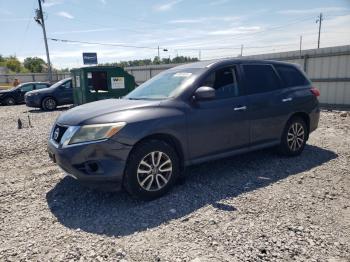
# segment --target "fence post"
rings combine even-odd
[[[32,74],[32,81],[35,82],[35,74]]]
[[[307,64],[308,60],[308,56],[306,53],[304,56],[304,67],[303,65],[304,69],[304,72],[307,73],[307,69],[308,65],[307,67],[308,63]]]

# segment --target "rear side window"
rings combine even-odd
[[[295,68],[291,66],[277,65],[275,65],[275,67],[278,73],[282,79],[286,87],[290,87],[306,85],[310,83],[309,82],[300,71]]]
[[[267,92],[275,90],[280,88],[281,86],[280,80],[276,74],[272,66],[270,65],[243,65],[243,67],[245,78],[245,94],[251,94]]]
[[[219,69],[213,72],[205,79],[201,85],[202,86],[206,86],[214,88],[216,91],[216,98],[220,99],[238,96],[239,94],[238,85],[236,75],[237,75],[235,66],[229,66],[231,67],[227,67]]]

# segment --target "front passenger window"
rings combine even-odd
[[[62,85],[63,87],[67,89],[71,88],[71,81],[69,81],[63,84]]]
[[[29,84],[31,85],[25,85],[21,87],[21,91],[24,92],[32,91],[33,89],[33,85]]]
[[[222,99],[226,98],[239,96],[239,92],[237,80],[236,75],[236,68],[233,66],[229,67],[227,67],[219,69],[214,72],[211,73],[203,82],[201,86],[208,86],[214,88],[216,91],[216,96],[218,99]]]

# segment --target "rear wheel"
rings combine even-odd
[[[15,99],[13,97],[9,97],[5,100],[5,104],[8,106],[15,105],[16,103]]]
[[[144,142],[139,145],[131,152],[126,169],[124,180],[124,184],[127,191],[133,196],[140,199],[147,200],[158,198],[168,192],[171,188],[179,175],[180,170],[179,159],[175,151],[171,146],[164,142],[159,140],[150,140]]]
[[[302,118],[298,117],[292,117],[287,123],[284,131],[282,136],[281,143],[279,147],[281,153],[288,156],[296,156],[301,154],[305,146],[308,135],[308,130],[305,122]]]
[[[51,97],[47,97],[43,99],[42,104],[42,109],[44,110],[51,111],[56,109],[57,105],[57,103],[55,99]]]

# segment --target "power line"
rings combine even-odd
[[[121,44],[107,43],[97,42],[93,42],[74,40],[55,38],[53,38],[49,37],[48,39],[53,41],[67,43],[74,43],[89,44],[93,45],[112,46],[130,48],[132,48],[157,50],[160,49],[158,48],[165,49],[160,47],[140,46]],[[219,50],[237,50],[241,49],[241,45],[236,47],[222,47],[202,48],[201,47],[195,48],[174,48],[174,50],[182,50],[195,51],[202,50],[209,51],[214,50],[212,51]],[[290,46],[294,44],[275,44],[277,45],[256,46],[246,46],[245,48],[255,49],[256,48],[264,48],[276,46],[276,47],[283,46]]]
[[[174,51],[180,51],[178,50],[187,51],[196,51],[198,52],[199,50],[206,51],[227,50],[240,50],[242,46],[233,46],[221,47],[223,46],[207,48],[202,47],[192,48],[166,48],[155,46],[154,47],[148,46],[141,46],[122,44],[95,42],[84,41],[65,39],[48,37],[48,39],[53,41],[65,43],[73,43],[90,44],[92,45],[111,46],[129,48],[145,49],[156,50],[158,51],[158,48],[165,50],[169,50],[170,49]],[[297,41],[296,43],[282,44],[261,45],[259,46],[244,46],[244,49],[260,49],[274,47],[278,47],[297,46]],[[330,33],[334,33],[336,32],[332,32]]]
[[[90,44],[95,45],[112,46],[130,48],[145,49],[158,50],[158,47],[140,46],[131,45],[119,44],[108,43],[92,42],[83,41],[73,40],[64,39],[54,38],[47,38],[50,40],[58,42],[73,43]]]

